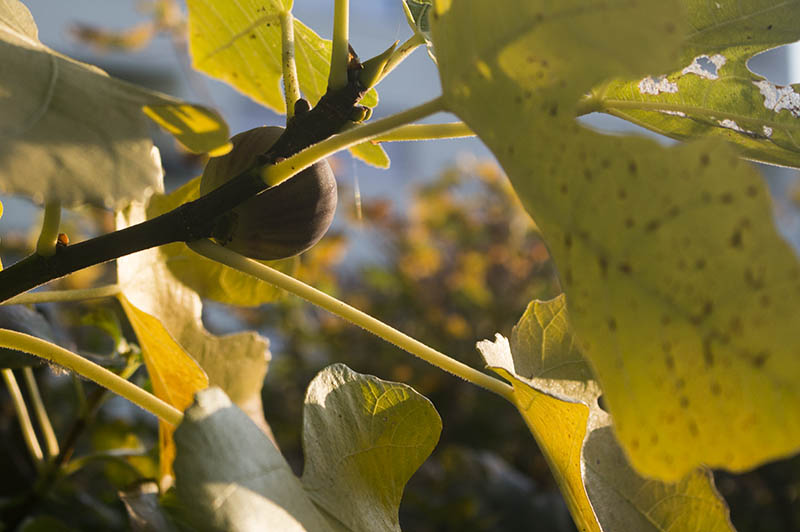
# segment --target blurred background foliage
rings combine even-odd
[[[371,182],[372,172],[352,164],[346,155],[333,160],[340,183],[340,205],[334,229],[313,249],[299,258],[295,277],[348,302],[445,353],[475,367],[482,366],[474,343],[500,332],[507,336],[531,300],[552,298],[561,291],[546,248],[530,218],[524,213],[500,169],[477,147],[478,156],[461,156],[458,162],[437,174],[418,175],[415,164],[455,158],[430,148],[414,159],[396,145],[388,147],[394,170],[362,197],[357,185]],[[271,340],[272,359],[262,394],[266,414],[281,450],[299,475],[302,470],[302,407],[306,386],[317,372],[332,362],[343,362],[356,371],[410,384],[433,402],[443,419],[443,433],[436,451],[409,482],[400,510],[400,523],[409,531],[571,531],[575,529],[545,462],[517,411],[500,399],[416,359],[369,334],[289,295],[259,308],[237,308],[206,302],[204,324],[218,334],[253,328]],[[157,473],[157,424],[150,415],[90,383],[25,357],[17,364],[33,366],[62,450],[50,465],[37,466],[28,454],[7,389],[0,385],[0,522],[20,515],[39,516],[22,527],[26,530],[127,530],[132,527],[127,514],[132,494]],[[116,301],[98,301],[38,305],[30,310],[48,322],[56,341],[149,388],[134,335]],[[732,519],[739,532],[800,531],[800,456],[737,475],[716,471],[717,486],[731,507]],[[187,71],[182,13],[171,0],[144,2],[144,20],[115,30],[81,23],[70,27],[71,38],[94,50],[136,52],[161,35],[175,48],[181,68],[177,69],[202,94],[206,83]],[[113,230],[112,213],[87,208],[65,214],[62,228],[74,242]],[[5,265],[20,259],[34,248],[39,224],[34,218],[4,226],[0,252]],[[200,172],[202,162],[161,139],[169,189]],[[52,289],[80,288],[114,282],[114,266],[107,264],[87,269],[51,284]],[[146,72],[129,80],[168,90]],[[253,105],[239,106],[240,114],[253,121]],[[380,107],[392,109],[391,90]],[[464,141],[461,150],[472,150],[477,142]],[[275,122],[280,119],[263,114],[256,119]],[[408,99],[405,89],[398,92],[402,101]],[[784,205],[779,218],[791,210]]]

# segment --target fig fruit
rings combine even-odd
[[[337,189],[335,177],[327,161],[323,159],[289,179],[240,204],[231,211],[226,223],[215,233],[214,240],[230,249],[248,257],[261,260],[275,260],[294,256],[310,248],[319,241],[331,225],[337,204]],[[200,193],[204,195],[251,167],[258,156],[266,152],[282,134],[284,128],[267,126],[256,128],[237,134],[232,138],[233,148],[227,155],[210,159],[203,173],[200,185]]]

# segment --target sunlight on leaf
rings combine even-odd
[[[579,350],[570,327],[564,295],[551,300],[532,302],[512,332],[511,343],[499,334],[494,342],[482,341],[477,345],[489,367],[512,383],[516,405],[545,455],[580,530],[623,530],[650,531],[677,530],[732,531],[727,508],[715,490],[710,474],[703,469],[692,472],[675,484],[661,483],[638,475],[628,463],[613,434],[610,417],[598,407],[597,400],[601,392]]]
[[[692,29],[682,50],[678,69],[664,72],[665,76],[659,78],[662,85],[669,84],[670,91],[643,90],[642,80],[626,81],[619,80],[600,86],[593,91],[593,96],[602,101],[605,111],[671,137],[682,140],[705,136],[719,137],[734,143],[746,157],[763,162],[800,167],[800,92],[789,87],[777,87],[747,68],[747,61],[758,53],[800,39],[800,0],[795,0],[767,6],[757,0],[730,2],[709,2],[698,0],[684,0]],[[670,104],[667,111],[629,109],[623,106],[637,102]]]
[[[308,387],[303,415],[303,447],[306,460],[302,480],[305,490],[316,504],[352,531],[399,530],[398,510],[405,484],[431,453],[437,442],[441,431],[441,421],[433,405],[409,386],[355,373],[343,364],[333,364],[318,374]]]
[[[304,491],[299,479],[294,475],[289,465],[275,446],[256,425],[217,388],[212,388],[198,394],[194,405],[187,410],[183,421],[174,433],[178,450],[175,465],[177,494],[193,523],[203,530],[248,531],[254,530],[319,531],[331,529]]]
[[[176,105],[161,105],[143,106],[143,112],[175,137],[183,145],[190,151],[194,153],[207,153],[211,156],[220,156],[230,151],[232,144],[228,141],[229,131],[222,118],[213,110],[196,106],[184,104]]]
[[[390,160],[383,147],[379,144],[374,144],[370,142],[365,142],[360,144],[359,144],[350,149],[352,155],[370,165],[379,168],[389,168],[390,164]]]
[[[166,109],[179,109],[204,118],[204,132],[194,130],[195,123],[174,115],[171,121],[171,129],[187,147],[196,151],[210,150],[226,144],[228,135],[227,126],[213,111],[109,77],[100,69],[68,58],[49,49],[38,41],[36,26],[27,8],[15,0],[6,0],[0,8],[0,114],[4,117],[0,130],[0,190],[8,194],[26,195],[39,203],[58,200],[66,207],[89,203],[105,206],[121,206],[132,200],[142,199],[159,188],[162,169],[150,139],[148,121],[142,111],[144,106],[159,107],[162,118]]]
[[[760,176],[719,141],[712,139],[668,149],[644,138],[604,136],[582,128],[573,120],[578,101],[590,87],[611,76],[641,77],[670,67],[683,35],[679,5],[670,2],[646,3],[574,1],[550,5],[501,1],[489,3],[469,0],[438,4],[433,31],[447,106],[475,131],[499,159],[526,207],[545,237],[566,292],[572,323],[601,385],[621,443],[636,469],[645,475],[676,481],[701,464],[741,471],[800,449],[800,366],[795,295],[800,291],[800,269],[794,254],[774,229],[768,195]],[[507,28],[501,34],[489,28]]]
[[[268,342],[252,331],[217,337],[207,332],[201,322],[202,305],[198,295],[177,280],[165,265],[163,255],[155,248],[118,259],[118,281],[122,288],[125,311],[132,323],[143,321],[152,327],[135,329],[144,351],[150,345],[150,360],[145,356],[148,372],[159,372],[165,367],[174,372],[172,365],[182,358],[177,352],[188,353],[184,357],[204,371],[209,385],[222,387],[235,403],[246,411],[263,431],[270,432],[264,419],[260,395],[269,357]],[[117,216],[117,225],[121,228],[144,220],[144,207],[135,204]],[[188,393],[188,402],[197,388],[191,380],[169,385],[184,391],[182,401]],[[175,407],[185,409],[187,403]],[[161,440],[165,444],[172,440]]]
[[[283,295],[283,291],[253,277],[201,256],[193,252],[183,243],[172,243],[158,248],[164,262],[175,277],[202,297],[223,303],[240,306],[256,306],[276,300]],[[147,217],[152,218],[169,211],[184,203],[198,198],[200,177],[194,179],[167,195],[158,194],[151,197],[147,207]],[[297,262],[296,257],[277,261],[260,261],[289,275],[294,272]]]
[[[291,9],[291,2],[240,3],[223,0],[188,0],[190,50],[195,68],[211,76],[226,82],[254,100],[279,113],[285,114],[285,103],[280,84],[282,75],[281,56],[281,31],[279,17],[282,11]],[[321,38],[298,20],[294,21],[297,73],[302,94],[313,106],[326,91],[332,42]],[[377,93],[372,89],[360,103],[371,108],[377,105]]]

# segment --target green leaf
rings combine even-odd
[[[350,149],[352,155],[372,166],[379,168],[389,168],[390,162],[388,155],[379,143],[366,142],[359,144]]]
[[[685,42],[678,69],[665,71],[663,76],[649,76],[638,81],[616,80],[593,90],[593,97],[600,101],[604,111],[673,138],[683,140],[707,136],[725,139],[735,144],[745,157],[773,164],[800,167],[800,148],[796,140],[800,134],[800,92],[798,88],[776,86],[747,68],[747,61],[755,54],[800,39],[800,0],[766,4],[757,0],[708,2],[697,0],[684,0],[691,30]]]
[[[579,530],[634,530],[644,532],[669,530],[733,531],[726,505],[714,488],[710,473],[702,469],[692,472],[676,483],[663,483],[640,476],[630,466],[613,433],[610,417],[597,404],[600,390],[578,348],[569,323],[565,299],[563,295],[552,300],[532,302],[512,332],[511,342],[498,334],[495,342],[483,341],[477,345],[489,367],[512,383],[516,405],[544,453],[569,506]]]
[[[199,393],[175,433],[178,450],[175,466],[177,495],[205,530],[347,530],[358,531],[399,530],[398,509],[405,483],[431,452],[439,437],[441,422],[431,403],[408,386],[358,374],[339,363],[321,371],[309,385],[304,408],[303,443],[306,462],[302,479],[297,479],[277,449],[221,391],[213,388]]]
[[[621,444],[640,474],[676,481],[701,464],[741,471],[800,449],[800,346],[796,331],[798,308],[790,294],[800,291],[800,269],[792,251],[774,230],[768,194],[759,175],[716,138],[667,149],[644,137],[607,137],[583,128],[573,120],[578,103],[588,89],[608,77],[633,77],[665,69],[681,41],[680,5],[668,2],[648,3],[574,1],[548,5],[538,2],[464,0],[438,3],[433,32],[447,107],[467,123],[497,156],[525,206],[544,235],[561,277],[575,331],[602,387]]]
[[[290,531],[325,531],[331,529],[304,491],[301,483],[270,439],[216,387],[198,393],[194,404],[186,411],[184,419],[175,432],[175,439],[178,449],[175,465],[177,495],[190,518],[199,529],[219,531],[283,530]]]
[[[309,386],[306,396],[303,420],[303,447],[306,460],[302,480],[306,492],[317,505],[351,531],[399,530],[398,509],[405,484],[430,454],[438,441],[441,430],[441,421],[433,405],[409,386],[355,373],[342,364],[333,364],[318,374]]]
[[[223,303],[240,306],[255,306],[276,300],[283,295],[283,291],[253,277],[201,256],[193,252],[183,243],[173,243],[158,248],[164,262],[175,277],[202,297]],[[167,195],[157,194],[150,198],[147,208],[147,217],[152,218],[169,211],[184,203],[199,198],[199,176]],[[293,272],[297,263],[296,257],[277,261],[260,261],[287,274]]]
[[[160,160],[149,138],[148,123],[142,110],[149,105],[150,113],[162,126],[169,115],[168,130],[191,149],[203,151],[225,146],[228,138],[227,126],[214,111],[200,107],[108,77],[102,70],[56,53],[39,42],[36,27],[27,8],[15,0],[5,0],[0,8],[0,113],[3,117],[0,148],[0,187],[5,193],[25,195],[40,203],[57,200],[67,207],[89,202],[101,205],[122,205],[132,200],[141,199],[160,186],[161,170]]]
[[[117,259],[118,282],[122,288],[121,302],[142,346],[143,354],[156,394],[182,410],[187,407],[196,391],[205,387],[195,368],[202,370],[206,385],[221,387],[265,432],[269,430],[263,417],[261,391],[269,358],[268,341],[251,331],[220,337],[210,334],[201,324],[202,305],[198,295],[176,279],[164,262],[164,256],[154,248]],[[134,204],[117,216],[117,228],[126,227],[144,220],[145,216],[144,208],[139,204]],[[172,449],[169,435],[171,428],[162,423],[162,449]]]
[[[413,30],[420,33],[425,36],[427,42],[431,42],[431,37],[429,17],[433,7],[433,0],[403,0],[408,8],[412,18],[409,22]]]
[[[279,113],[285,113],[285,103],[280,84],[282,75],[280,13],[291,10],[291,2],[238,3],[224,0],[188,0],[189,18],[189,45],[195,68],[227,83],[254,100]],[[313,106],[326,91],[331,53],[331,42],[320,37],[312,30],[296,19],[294,23],[296,63],[300,88],[304,96]],[[369,107],[377,106],[377,93],[371,89],[360,103]]]

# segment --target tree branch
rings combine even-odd
[[[0,302],[50,281],[87,267],[150,248],[174,242],[186,242],[212,236],[220,216],[244,201],[269,188],[260,177],[260,167],[271,165],[337,133],[349,122],[351,114],[363,96],[365,91],[358,81],[356,72],[341,89],[329,90],[314,108],[289,120],[283,134],[269,150],[257,159],[256,165],[208,194],[162,215],[130,227],[62,248],[50,258],[34,254],[0,272]]]

